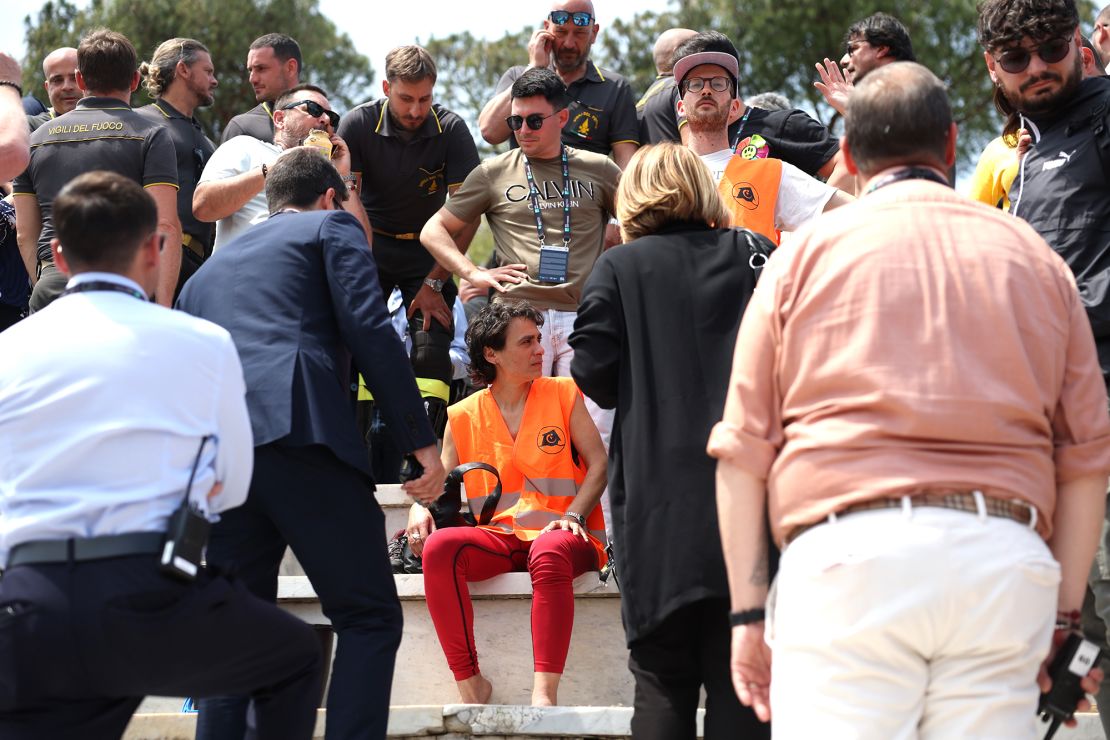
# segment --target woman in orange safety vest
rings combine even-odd
[[[572,378],[542,377],[541,313],[524,301],[489,304],[472,322],[466,336],[473,379],[489,386],[449,408],[441,459],[448,471],[463,463],[481,461],[499,469],[503,490],[494,515],[487,525],[435,529],[429,510],[416,503],[411,510],[407,530],[412,551],[423,558],[426,600],[436,631],[464,703],[489,702],[493,685],[480,673],[473,629],[473,613],[467,583],[514,571],[529,571],[533,588],[532,629],[534,668],[532,705],[554,705],[568,650],[573,623],[573,579],[604,564],[605,527],[599,502],[606,483],[606,450]],[[478,512],[494,479],[487,473],[473,472],[467,479],[468,506]],[[487,476],[488,486],[483,490],[480,476]]]

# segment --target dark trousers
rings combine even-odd
[[[337,648],[327,700],[327,738],[385,738],[395,655],[401,641],[402,615],[386,551],[384,517],[365,475],[338,460],[330,450],[322,446],[288,447],[275,443],[255,448],[254,471],[246,504],[223,514],[213,529],[208,552],[208,561],[234,571],[257,596],[272,601],[276,596],[279,566],[287,543],[305,570],[337,635]],[[241,740],[245,736],[247,699],[241,696],[199,700],[198,740]]]
[[[634,740],[693,740],[696,735],[696,715],[700,689],[704,685],[707,697],[704,730],[704,740],[762,740],[770,737],[770,725],[760,722],[753,711],[740,703],[732,687],[729,669],[731,630],[728,622],[729,604],[725,599],[707,599],[682,607],[667,617],[656,630],[630,645],[629,667],[635,678],[634,712],[631,727]]]
[[[207,696],[230,692],[251,694],[255,702],[261,737],[308,739],[312,735],[323,662],[318,641],[307,625],[249,594],[242,583],[202,571],[195,584],[186,584],[159,574],[153,554],[76,563],[14,566],[0,580],[0,737],[9,740],[94,740],[119,738],[144,695]]]
[[[57,269],[52,262],[44,266],[34,287],[29,302],[29,312],[33,313],[44,308],[61,294],[64,290],[69,278],[66,274]]]

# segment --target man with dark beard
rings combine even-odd
[[[598,67],[588,56],[599,30],[592,0],[556,0],[542,26],[533,35],[528,45],[529,64],[512,67],[501,77],[494,96],[484,107],[479,117],[479,126],[484,139],[495,146],[509,139],[511,147],[517,147],[516,139],[504,122],[511,112],[510,87],[529,68],[553,68],[568,88],[570,114],[563,128],[562,142],[569,146],[611,156],[622,169],[639,146],[639,125],[631,88],[624,78],[608,69]]]
[[[410,45],[392,49],[385,58],[384,98],[357,106],[341,119],[337,134],[349,143],[355,187],[374,229],[374,254],[383,296],[389,296],[395,287],[400,289],[411,325],[413,368],[437,435],[442,437],[453,372],[449,351],[453,335],[452,309],[457,291],[450,272],[440,266],[419,241],[420,231],[480,162],[470,130],[462,118],[432,100],[438,70],[430,54],[420,46]],[[460,250],[465,252],[480,221],[475,221],[454,238]],[[373,421],[369,398],[360,397],[360,424],[367,428]],[[377,471],[384,482],[393,482],[398,471]]]
[[[793,165],[776,158],[758,156],[758,152],[741,152],[729,145],[728,123],[737,113],[741,103],[737,95],[738,55],[732,43],[720,33],[698,34],[681,48],[689,53],[676,60],[674,74],[680,96],[677,106],[679,114],[685,116],[690,133],[686,145],[700,156],[719,185],[719,191],[732,217],[733,225],[747,227],[778,243],[780,230],[795,230],[824,211],[850,202],[850,196],[811,177]]]
[[[178,181],[178,215],[182,225],[182,258],[177,291],[204,261],[210,248],[213,235],[212,224],[199,221],[192,213],[192,202],[197,183],[205,164],[216,148],[193,114],[197,108],[211,105],[214,101],[214,91],[218,84],[210,53],[204,45],[194,39],[176,38],[163,42],[156,50],[150,62],[139,65],[147,92],[155,102],[136,111],[154,123],[165,126],[173,141],[177,157]]]
[[[1074,0],[987,0],[979,8],[978,33],[989,75],[1032,138],[1033,145],[1022,160],[1009,191],[1010,211],[1026,220],[1072,268],[1095,339],[1096,348],[1104,379],[1110,380],[1110,208],[1110,183],[1102,154],[1110,145],[1110,78],[1084,77],[1078,15]],[[1104,626],[1110,622],[1110,521],[1104,524],[1097,557],[1090,571],[1087,611],[1093,609]],[[1105,727],[1110,725],[1110,685],[1104,685],[1097,698]]]

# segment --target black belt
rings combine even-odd
[[[142,554],[154,554],[161,551],[166,534],[159,532],[134,532],[124,534],[60,540],[41,540],[25,542],[15,546],[10,550],[6,569],[18,565],[59,563],[87,561]]]
[[[910,498],[910,507],[933,507],[974,513],[978,513],[978,506],[974,492],[966,491],[946,491],[919,490],[904,492],[895,498],[882,498],[849,505],[838,511],[832,516],[813,522],[796,526],[784,536],[784,547],[808,530],[842,516],[860,512],[904,507],[903,498]],[[1006,500],[983,496],[984,513],[989,516],[1007,518],[1024,525],[1036,525],[1036,510],[1031,504],[1018,500]]]

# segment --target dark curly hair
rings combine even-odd
[[[489,385],[496,377],[496,367],[485,359],[484,349],[488,347],[495,350],[503,349],[506,342],[507,330],[513,319],[520,318],[527,319],[535,323],[537,327],[542,327],[544,320],[542,313],[525,300],[509,300],[492,302],[482,309],[470,323],[465,338],[470,359],[468,373],[472,383],[476,385]]]
[[[979,4],[977,29],[979,42],[988,51],[1016,44],[1025,36],[1034,41],[1042,41],[1058,37],[1068,37],[1079,26],[1079,17],[1074,0],[985,0]]]

